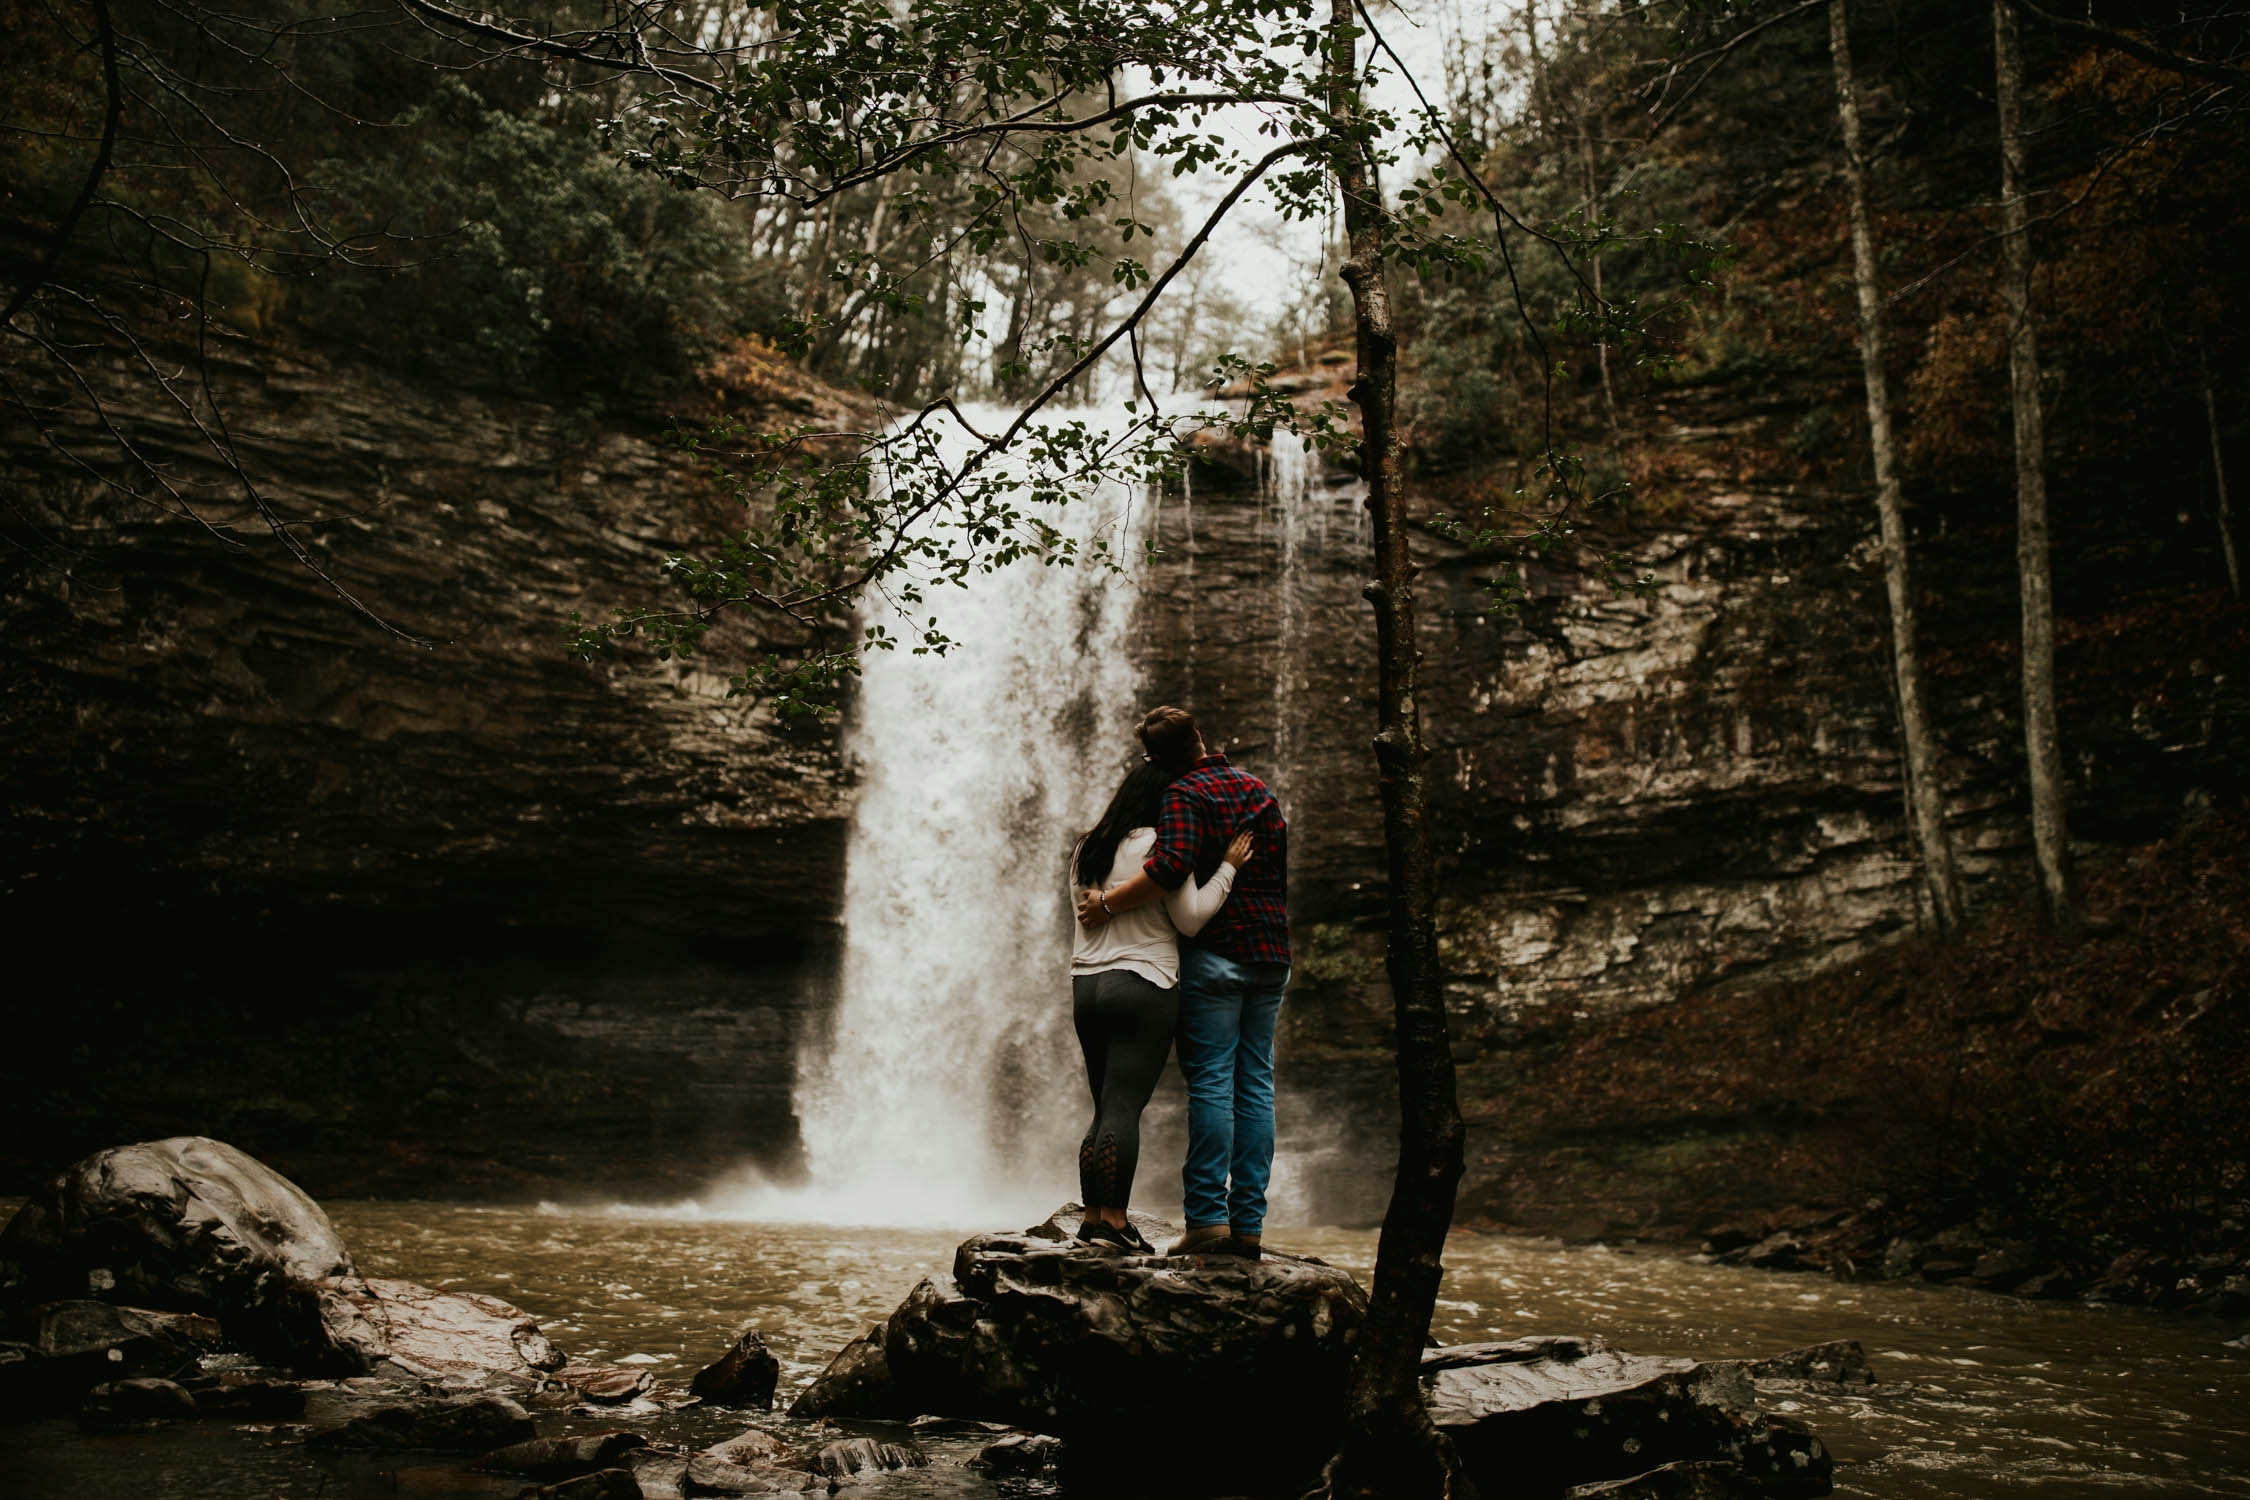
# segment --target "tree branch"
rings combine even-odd
[[[42,263],[0,312],[0,327],[6,327],[52,274],[79,221],[92,202],[99,185],[108,170],[121,121],[123,93],[118,70],[118,43],[106,0],[91,0],[101,47],[106,99],[104,124],[96,158],[73,203],[57,227]]]
[[[2028,0],[2010,0],[2016,9],[2047,27],[2084,38],[2164,70],[2232,88],[2250,85],[2250,70],[2174,52],[2133,35],[2089,21],[2054,15]]]

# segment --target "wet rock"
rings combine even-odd
[[[171,1379],[194,1373],[201,1355],[221,1342],[218,1325],[207,1318],[78,1300],[48,1304],[35,1311],[35,1333],[22,1366],[25,1379],[51,1400],[67,1400],[100,1382],[145,1377]]]
[[[828,1443],[813,1457],[810,1467],[813,1472],[833,1478],[841,1478],[865,1472],[891,1472],[928,1466],[928,1459],[918,1448],[859,1436]]]
[[[198,1415],[197,1399],[183,1386],[172,1380],[156,1378],[132,1378],[98,1384],[87,1391],[80,1412],[81,1424],[93,1429],[192,1419]]]
[[[793,1457],[792,1450],[772,1435],[762,1430],[753,1428],[745,1431],[734,1438],[705,1450],[706,1454],[726,1462],[747,1466],[787,1467]]]
[[[481,1452],[528,1442],[537,1434],[527,1411],[511,1399],[492,1395],[470,1395],[384,1405],[308,1439],[308,1446],[339,1449],[419,1449]]]
[[[282,1175],[229,1145],[205,1137],[183,1136],[107,1149],[77,1163],[24,1205],[0,1233],[0,1297],[19,1303],[55,1297],[83,1297],[226,1317],[258,1306],[287,1283],[350,1275],[354,1269],[341,1237],[316,1203]]]
[[[677,1450],[653,1446],[633,1451],[626,1456],[626,1465],[633,1474],[646,1500],[683,1500],[689,1456]]]
[[[1051,1221],[1023,1233],[978,1236],[959,1246],[951,1274],[925,1278],[883,1327],[881,1348],[890,1389],[869,1378],[870,1354],[848,1349],[792,1410],[797,1416],[829,1411],[870,1390],[890,1405],[885,1415],[933,1414],[1002,1422],[1052,1433],[1088,1462],[1114,1454],[1144,1465],[1193,1460],[1208,1477],[1211,1453],[1243,1452],[1231,1435],[1250,1430],[1265,1435],[1252,1458],[1267,1481],[1323,1462],[1342,1412],[1352,1346],[1365,1315],[1365,1295],[1346,1273],[1269,1249],[1265,1258],[1120,1256],[1078,1247]]]
[[[1759,1492],[1751,1488],[1738,1469],[1726,1463],[1710,1461],[1675,1462],[1630,1478],[1575,1486],[1564,1492],[1565,1500],[1753,1500]]]
[[[1573,1486],[1632,1478],[1676,1462],[1716,1462],[1731,1468],[1755,1494],[1777,1498],[1827,1494],[1831,1462],[1822,1445],[1797,1423],[1759,1413],[1746,1366],[1630,1355],[1585,1339],[1537,1338],[1432,1351],[1424,1359],[1423,1378],[1433,1420],[1453,1441],[1472,1477],[1485,1492],[1537,1497],[1561,1494]]]
[[[778,1359],[768,1350],[758,1329],[746,1327],[732,1346],[721,1358],[698,1372],[690,1383],[689,1392],[707,1401],[725,1405],[771,1410],[780,1371]]]
[[[586,1401],[598,1404],[610,1405],[627,1403],[655,1389],[655,1377],[646,1371],[604,1366],[566,1366],[556,1371],[556,1377]]]
[[[1970,1274],[1977,1286],[1990,1290],[2009,1290],[2027,1280],[2041,1267],[2041,1260],[2026,1246],[2002,1246],[1979,1256],[1972,1266]]]
[[[1918,1241],[1903,1237],[1891,1239],[1883,1250],[1880,1262],[1880,1274],[1887,1279],[1897,1279],[1912,1275],[1918,1267],[1924,1255],[1924,1246]]]
[[[473,1465],[483,1471],[522,1474],[540,1480],[557,1481],[617,1467],[625,1454],[648,1445],[645,1435],[622,1429],[535,1439],[488,1452]]]
[[[224,1371],[215,1379],[198,1383],[191,1387],[202,1415],[241,1421],[287,1421],[303,1416],[307,1406],[307,1391],[299,1382],[240,1372]]]
[[[43,1384],[40,1355],[32,1345],[11,1341],[0,1341],[0,1402],[12,1404],[29,1402],[39,1395]]]
[[[1792,1233],[1780,1232],[1767,1237],[1743,1252],[1740,1258],[1744,1264],[1761,1269],[1779,1271],[1799,1271],[1817,1269],[1816,1264],[1807,1256],[1805,1244]]]
[[[1756,1243],[1763,1237],[1761,1232],[1740,1225],[1729,1224],[1713,1227],[1707,1234],[1701,1246],[1703,1254],[1722,1256],[1745,1249]]]
[[[1833,1383],[1849,1385],[1871,1385],[1876,1381],[1863,1347],[1855,1340],[1840,1340],[1817,1344],[1751,1363],[1749,1369],[1752,1379]]]
[[[969,1461],[969,1467],[985,1469],[996,1475],[1022,1475],[1049,1472],[1060,1465],[1064,1444],[1059,1439],[1043,1434],[1011,1433],[988,1445]]]
[[[644,1500],[644,1493],[633,1473],[627,1469],[613,1468],[596,1471],[549,1485],[523,1490],[516,1500]]]
[[[870,1420],[904,1420],[918,1414],[907,1410],[907,1400],[892,1377],[885,1348],[886,1326],[879,1324],[840,1350],[820,1376],[791,1404],[789,1415],[804,1419],[827,1417]]]
[[[563,1358],[529,1315],[501,1299],[479,1294],[446,1292],[397,1279],[351,1277],[299,1284],[272,1298],[265,1312],[242,1330],[253,1345],[292,1369],[321,1374],[364,1373],[387,1361],[408,1373],[427,1379],[495,1373],[527,1380],[563,1364]]]
[[[689,1497],[720,1495],[796,1494],[829,1489],[829,1479],[802,1471],[740,1465],[706,1454],[698,1454],[687,1459],[680,1488],[681,1495]]]

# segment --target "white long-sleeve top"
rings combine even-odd
[[[1223,861],[1209,880],[1199,886],[1191,876],[1159,901],[1121,913],[1099,927],[1090,929],[1075,921],[1071,974],[1080,975],[1121,968],[1130,970],[1166,988],[1176,987],[1179,977],[1178,935],[1196,935],[1225,902],[1233,884],[1235,867]],[[1111,890],[1140,873],[1156,842],[1154,827],[1132,829],[1121,839],[1103,889]],[[1070,896],[1074,910],[1081,887],[1077,882],[1074,856],[1071,872]]]

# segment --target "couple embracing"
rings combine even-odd
[[[1102,818],[1074,850],[1071,873],[1078,918],[1072,960],[1074,1018],[1096,1107],[1093,1122],[1079,1150],[1084,1241],[1145,1254],[1154,1252],[1126,1215],[1138,1157],[1139,1121],[1175,1040],[1188,1096],[1188,1147],[1182,1174],[1187,1232],[1165,1252],[1259,1256],[1274,1145],[1273,1038],[1291,956],[1286,910],[1287,826],[1267,785],[1207,750],[1191,714],[1173,706],[1148,712],[1137,731],[1146,759],[1127,774]]]

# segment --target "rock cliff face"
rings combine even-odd
[[[18,423],[0,431],[0,471],[15,548],[0,575],[0,890],[74,959],[47,998],[60,1050],[19,1055],[0,1079],[17,1120],[0,1161],[20,1181],[120,1135],[223,1132],[325,1192],[692,1191],[718,1166],[794,1152],[793,1047],[830,981],[851,785],[833,737],[728,700],[715,670],[586,669],[562,657],[559,620],[651,595],[667,548],[709,527],[711,499],[655,426],[600,425],[530,399],[422,390],[355,366],[270,354],[226,368],[220,388],[249,459],[340,583],[423,645],[369,623],[249,523],[216,536],[103,488]],[[1870,506],[1858,491],[1806,481],[1777,436],[1801,412],[1692,389],[1664,398],[1637,509],[1609,537],[1655,575],[1650,598],[1622,596],[1562,564],[1534,570],[1520,614],[1497,613],[1482,590],[1489,563],[1432,540],[1426,549],[1423,707],[1440,777],[1449,985],[1464,1059],[1505,1052],[1536,1026],[1655,1004],[1713,981],[1808,974],[1913,926],[1920,898],[1904,832]],[[1139,607],[1146,698],[1192,704],[1215,741],[1277,785],[1290,816],[1299,970],[1284,1034],[1298,1093],[1285,1152],[1328,1217],[1370,1217],[1387,1183],[1379,829],[1367,742],[1374,716],[1363,519],[1355,485],[1284,442],[1272,451],[1213,448],[1157,515],[1162,556]],[[2005,885],[2025,836],[2017,794],[2009,548],[1967,526],[1917,556],[1964,873],[1988,895]],[[2243,716],[2224,650],[2168,650],[2169,661],[2065,692],[2083,835],[2154,826],[2238,776]],[[224,489],[182,422],[141,412],[141,434],[221,515]],[[832,393],[769,387],[767,405],[836,416]]]
[[[1901,767],[1888,674],[1888,625],[1867,494],[1805,479],[1781,438],[1804,404],[1762,410],[1725,390],[1684,390],[1666,398],[1653,419],[1654,480],[1602,535],[1655,579],[1648,598],[1615,592],[1585,569],[1534,565],[1519,614],[1496,611],[1485,587],[1493,565],[1433,538],[1424,550],[1422,711],[1433,756],[1445,893],[1441,932],[1458,1053],[1472,1068],[1542,1028],[1659,1003],[1714,982],[1775,980],[1819,972],[1915,926],[1926,903],[1902,819]],[[1300,960],[1284,1024],[1298,1155],[1329,1164],[1328,1209],[1346,1219],[1379,1213],[1389,1158],[1379,810],[1373,791],[1374,672],[1364,524],[1355,480],[1296,460],[1286,437],[1276,453],[1213,448],[1159,515],[1164,557],[1143,602],[1148,695],[1193,704],[1213,741],[1277,786],[1292,823],[1292,891]],[[2027,845],[2015,711],[2012,554],[2005,531],[1933,528],[1917,543],[1927,653],[1940,706],[1953,834],[1971,892],[1988,901],[2011,889]],[[2080,836],[2147,835],[2239,781],[2243,714],[2224,648],[2214,641],[2153,673],[2079,655],[2064,661]],[[2081,615],[2080,639],[2111,630]]]
[[[80,1087],[30,1058],[16,1100],[31,1119],[123,1112],[100,1129],[224,1128],[319,1183],[478,1191],[485,1157],[597,1160],[616,1150],[621,1179],[698,1141],[786,1140],[795,1016],[816,997],[839,896],[850,789],[831,734],[729,699],[717,670],[587,669],[563,656],[563,619],[657,597],[666,551],[709,527],[714,501],[659,425],[599,424],[531,399],[420,388],[358,366],[267,350],[220,368],[215,388],[253,472],[335,579],[397,631],[359,615],[245,515],[186,420],[120,388],[117,409],[220,527],[217,535],[74,469],[13,413],[0,438],[10,550],[1,576],[0,891],[51,931],[62,975],[47,998]],[[371,1125],[430,1140],[428,1160],[344,1166],[346,1136]],[[42,1173],[85,1149],[66,1123],[49,1123],[8,1154]],[[806,387],[768,397],[791,420],[837,416],[838,397]],[[177,1015],[183,986],[213,995],[196,1025]],[[99,434],[79,428],[61,442],[99,460]]]

